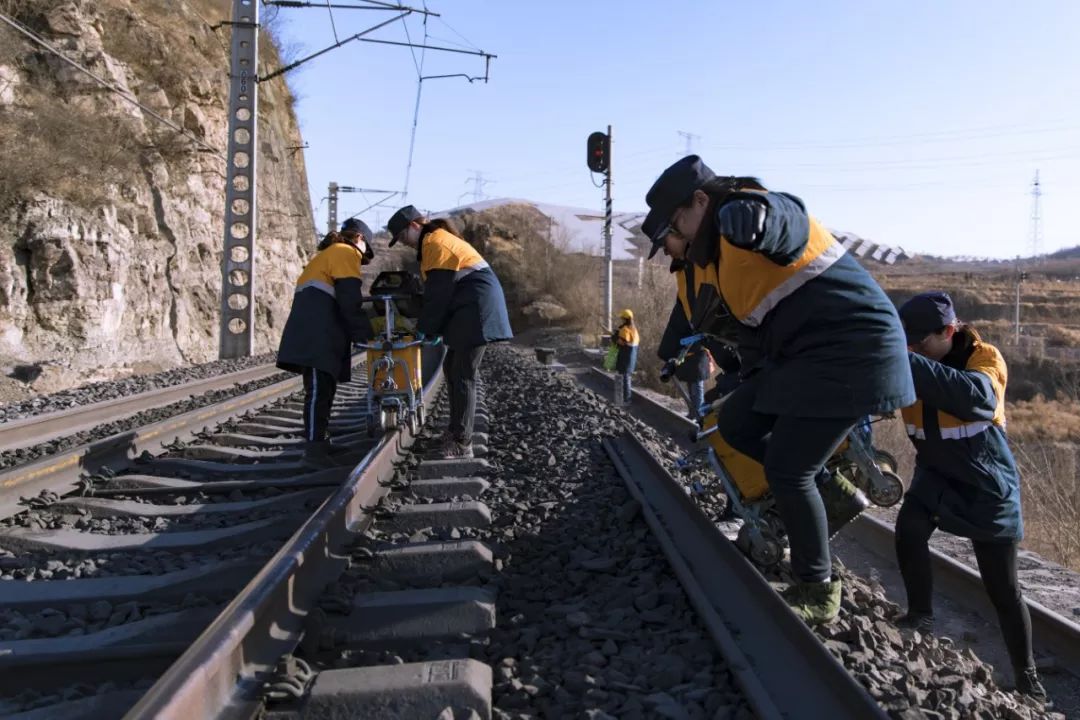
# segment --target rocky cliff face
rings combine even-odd
[[[53,389],[126,368],[147,369],[216,358],[224,198],[224,162],[70,66],[5,28],[0,31],[0,192],[0,365],[44,363]],[[228,26],[210,27],[230,17],[228,0],[0,0],[0,7],[94,73],[224,153],[227,138]],[[274,349],[289,309],[292,285],[313,246],[313,228],[300,135],[288,89],[281,78],[260,85],[259,148],[259,208],[256,262],[256,352]],[[277,67],[280,63],[268,37],[261,39],[261,70]]]

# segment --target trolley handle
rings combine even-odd
[[[441,338],[431,339],[427,339],[404,342],[383,341],[378,343],[353,343],[354,349],[367,350],[384,351],[401,350],[424,345],[431,346],[436,346],[441,344]]]

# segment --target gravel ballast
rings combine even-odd
[[[600,448],[600,438],[628,427],[667,464],[678,454],[668,439],[617,410],[567,377],[552,374],[523,353],[498,348],[485,362],[483,373],[492,420],[490,461],[497,467],[486,501],[492,507],[494,538],[503,557],[503,570],[493,580],[499,594],[500,622],[484,658],[496,669],[495,706],[508,713],[548,716],[578,715],[590,709],[617,717],[666,716],[648,703],[666,694],[686,717],[715,716],[715,708],[701,704],[706,699],[740,713],[739,697],[642,520]],[[959,650],[950,639],[898,631],[890,621],[900,608],[887,600],[881,588],[842,569],[845,587],[841,618],[816,630],[828,647],[894,718],[1049,717],[1035,701],[998,687],[993,669],[969,650]],[[546,704],[522,687],[535,677],[552,689]],[[786,565],[771,581],[779,589],[790,579]],[[718,688],[721,696],[693,694]],[[621,641],[594,633],[620,633]],[[720,502],[704,509],[719,514]]]
[[[157,422],[251,392],[292,377],[292,373],[279,373],[261,380],[242,384],[197,395],[178,402],[144,411],[117,421],[102,424],[92,429],[59,438],[39,444],[0,453],[0,471],[76,447]]]
[[[121,398],[238,371],[257,366],[274,363],[277,357],[273,352],[256,356],[229,360],[218,360],[202,364],[183,367],[147,375],[137,375],[118,380],[93,383],[47,395],[39,396],[21,401],[0,405],[0,422],[12,421],[46,413],[64,410],[79,406]]]

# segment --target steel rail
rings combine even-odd
[[[110,421],[132,415],[150,409],[161,407],[202,393],[260,380],[282,372],[273,365],[262,365],[227,374],[192,381],[179,385],[161,388],[143,393],[32,416],[3,423],[0,427],[0,452],[21,448],[80,432]]]
[[[299,390],[303,383],[298,376],[219,402],[136,429],[120,433],[15,467],[0,473],[0,519],[23,510],[18,498],[35,495],[46,489],[61,494],[77,488],[82,474],[96,472],[106,467],[119,467],[144,452],[157,452],[177,440],[186,442],[210,426],[276,401]]]
[[[888,717],[866,690],[823,645],[810,628],[795,616],[781,597],[687,495],[682,487],[631,433],[604,441],[604,447],[633,496],[641,504],[642,512],[694,606],[757,715],[765,720],[804,717],[811,708],[815,717],[863,719]]]
[[[1080,677],[1080,625],[1036,601],[1025,597],[1031,619],[1033,642],[1039,648],[1053,653],[1057,667]],[[936,592],[941,592],[983,617],[996,622],[997,616],[977,570],[931,547],[931,558]],[[879,557],[895,562],[895,533],[893,528],[878,518],[864,514],[851,524],[846,532],[863,547]]]
[[[1032,623],[1033,639],[1036,645],[1053,653],[1058,666],[1075,675],[1080,676],[1080,625],[1036,601],[1025,597]],[[977,570],[931,547],[931,557],[936,590],[943,593],[964,607],[993,622],[997,621],[996,612],[989,600]],[[869,514],[863,514],[843,530],[862,547],[890,564],[895,564],[895,531],[890,525]],[[694,426],[690,421],[635,390],[631,412],[648,424],[672,436],[682,444],[689,442],[688,431]],[[601,382],[610,383],[610,376],[595,368],[590,368],[590,375],[578,379],[595,390]]]
[[[282,655],[291,652],[303,636],[305,623],[326,583],[345,569],[346,560],[341,550],[370,524],[366,511],[390,490],[387,484],[395,472],[395,464],[415,439],[405,430],[389,432],[352,472],[337,493],[328,499],[155,684],[126,715],[125,719],[186,720],[190,718],[250,718],[260,710],[262,685]],[[424,385],[423,402],[429,411],[443,379],[436,352],[428,352],[423,367],[435,368]]]

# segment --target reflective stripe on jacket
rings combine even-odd
[[[315,368],[331,374],[341,383],[350,379],[350,343],[367,341],[372,335],[369,319],[362,306],[361,266],[362,256],[358,248],[346,243],[335,243],[315,255],[304,268],[296,284],[291,310],[282,333],[276,366],[299,374],[306,368]]]
[[[812,279],[822,274],[844,254],[845,250],[825,228],[812,218],[807,218],[809,222],[808,235],[802,252],[794,262],[780,266],[761,253],[735,246],[722,236],[720,240],[719,286],[724,288],[724,297],[733,315],[741,322],[752,327],[759,327],[766,317],[778,304]]]
[[[759,371],[769,376],[760,383],[753,410],[766,414],[854,419],[869,414],[887,412],[909,405],[915,400],[904,335],[895,307],[867,271],[807,213],[800,199],[781,193],[734,192],[729,199],[752,200],[766,205],[765,225],[744,246],[736,246],[728,238],[718,238],[710,261],[717,263],[721,294],[729,309],[744,327],[755,327],[754,349],[760,354]],[[718,226],[719,209],[711,220]]]
[[[511,339],[513,335],[509,321],[504,293],[497,277],[486,261],[470,244],[442,228],[427,233],[421,238],[417,250],[424,286],[424,303],[416,328],[425,334],[442,336],[446,345],[452,348],[469,348],[492,342]]]

